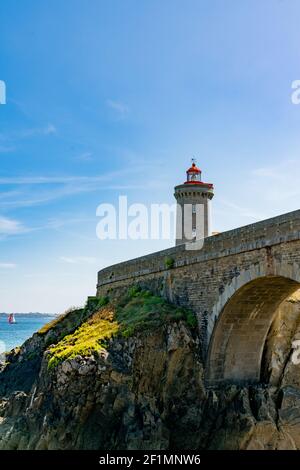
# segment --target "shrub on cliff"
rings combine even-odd
[[[165,258],[165,267],[168,269],[172,269],[174,267],[175,263],[175,262],[174,258],[170,257],[166,257],[168,258]]]
[[[86,356],[106,349],[110,338],[117,335],[127,337],[142,331],[154,329],[171,322],[183,320],[192,328],[196,327],[197,321],[195,315],[189,310],[172,305],[160,297],[152,295],[149,291],[143,290],[135,286],[130,288],[126,296],[117,302],[112,303],[108,303],[108,299],[103,299],[89,298],[85,308],[97,308],[91,316],[85,321],[72,333],[67,335],[56,344],[49,348],[49,369],[55,366],[66,359],[75,357],[78,355]]]

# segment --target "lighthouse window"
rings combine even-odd
[[[196,204],[192,204],[192,213],[196,213]]]

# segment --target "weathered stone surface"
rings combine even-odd
[[[300,449],[300,388],[298,384],[298,369],[291,362],[293,341],[298,329],[289,327],[289,346],[285,343],[275,375],[273,354],[265,353],[265,360],[269,359],[273,365],[266,368],[276,384],[261,384],[245,386],[228,385],[206,389],[204,381],[204,368],[200,357],[199,337],[190,331],[184,323],[175,323],[156,330],[137,335],[126,340],[116,338],[111,341],[107,351],[88,357],[79,356],[64,361],[53,370],[48,370],[46,352],[43,359],[40,372],[36,375],[30,392],[21,391],[8,393],[0,405],[0,449],[220,449]],[[276,320],[269,333],[268,347],[280,348],[282,344]],[[281,305],[280,316],[281,323],[290,310],[290,304],[285,308]]]
[[[98,296],[108,295],[114,300],[134,283],[162,295],[175,304],[189,307],[197,313],[199,329],[197,334],[181,322],[173,322],[153,331],[145,331],[127,339],[115,337],[109,340],[106,350],[89,357],[79,356],[66,360],[52,370],[48,369],[47,348],[75,330],[90,312],[73,313],[44,336],[35,335],[7,358],[9,363],[0,373],[0,449],[269,449],[300,449],[300,294],[300,211],[206,239],[204,249],[198,252],[185,250],[182,246],[105,269],[99,273]],[[174,257],[174,269],[165,267],[165,256]]]
[[[29,395],[23,392],[12,393],[7,401],[3,401],[3,420],[0,426],[0,448],[17,448],[54,449],[77,448],[115,448],[164,449],[170,446],[196,447],[198,438],[194,431],[200,427],[202,400],[205,396],[203,381],[203,368],[197,351],[198,343],[186,326],[181,322],[125,341],[116,339],[112,341],[106,355],[101,354],[84,358],[80,356],[65,361],[52,371],[47,369],[47,354],[45,355],[40,372]],[[127,365],[129,356],[131,365]]]
[[[274,320],[270,329],[264,349],[263,365],[262,372],[264,380],[276,386],[281,379],[283,386],[286,381],[291,384],[295,382],[300,385],[298,378],[300,370],[299,365],[295,364],[293,353],[295,349],[295,341],[300,340],[300,291],[298,291],[280,305],[274,316]],[[282,376],[284,371],[284,378]]]
[[[203,247],[197,250],[187,250],[183,245],[105,268],[98,273],[98,295],[117,295],[134,283],[139,285],[163,296],[173,303],[190,308],[197,314],[201,341],[202,351],[208,362],[207,378],[211,383],[232,382],[238,383],[259,382],[260,370],[265,338],[273,321],[275,312],[282,301],[299,289],[300,285],[300,210],[206,238]],[[172,269],[167,269],[166,258],[170,258],[174,261]],[[273,367],[274,378],[276,382],[276,373]]]

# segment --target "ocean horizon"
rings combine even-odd
[[[10,324],[8,322],[8,313],[1,312],[0,315],[0,353],[6,352],[16,347],[21,345],[44,325],[57,317],[57,314],[36,312],[24,313],[14,313],[16,323]]]

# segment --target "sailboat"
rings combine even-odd
[[[14,314],[9,314],[8,318],[8,322],[9,324],[13,324],[16,323],[15,317]]]

